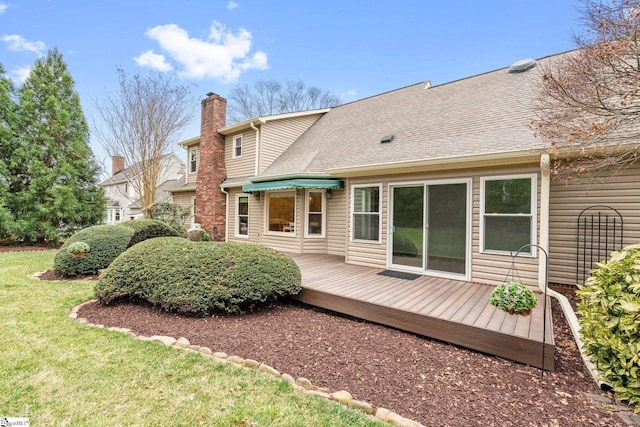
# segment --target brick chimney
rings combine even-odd
[[[210,234],[214,240],[225,240],[226,212],[226,197],[222,192],[220,186],[226,176],[224,136],[217,131],[226,125],[226,99],[214,93],[208,93],[206,98],[201,102],[201,133],[199,153],[200,157],[196,188],[196,222],[201,224],[202,228]]]
[[[123,170],[124,170],[125,166],[125,160],[124,156],[119,155],[116,155],[112,156],[112,175],[114,175]]]

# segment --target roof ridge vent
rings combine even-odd
[[[535,67],[536,65],[536,60],[531,58],[525,58],[527,59],[522,59],[515,62],[509,67],[509,73],[519,73],[527,71]]]

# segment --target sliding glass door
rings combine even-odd
[[[469,239],[468,190],[469,182],[429,183],[414,185],[391,186],[392,201],[390,239],[390,263],[392,268],[415,271],[430,272],[458,275],[466,275]]]

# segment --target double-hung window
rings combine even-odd
[[[246,195],[239,195],[237,198],[237,204],[236,208],[237,216],[237,224],[236,235],[240,237],[248,237],[249,215],[249,197]]]
[[[376,185],[372,186],[352,186],[352,222],[351,239],[355,241],[366,241],[379,243],[381,240],[381,232],[380,228],[381,220],[381,185]]]
[[[233,156],[234,158],[238,158],[242,156],[242,135],[237,135],[233,137]]]
[[[189,151],[189,173],[195,173],[197,172],[198,160],[198,149],[196,148],[191,148]]]
[[[516,175],[500,177],[487,177],[481,179],[481,243],[483,252],[511,254],[527,244],[532,245],[536,244],[536,210],[537,190],[536,175]],[[533,246],[529,246],[523,249],[522,253],[534,254]]]
[[[307,216],[307,226],[305,232],[305,237],[324,237],[325,221],[324,213],[326,209],[325,204],[325,194],[324,190],[307,190],[307,204],[306,208]]]

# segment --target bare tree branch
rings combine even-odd
[[[167,178],[161,175],[163,158],[172,151],[182,131],[194,117],[194,108],[195,102],[188,87],[178,84],[173,75],[166,75],[161,73],[144,75],[130,75],[118,67],[119,93],[107,92],[102,100],[93,102],[105,126],[94,125],[94,133],[104,149],[110,156],[119,155],[124,156],[126,164],[137,168],[135,176],[128,177],[132,186],[141,199],[141,207],[148,207],[156,201],[156,187]]]

